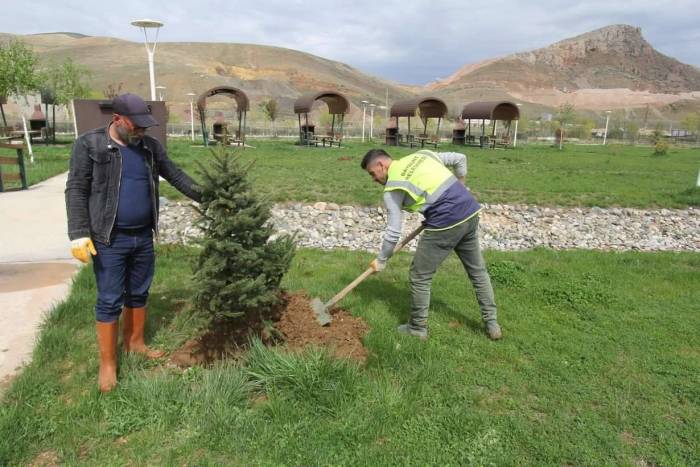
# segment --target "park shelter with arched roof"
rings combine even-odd
[[[484,143],[487,139],[485,135],[485,120],[492,122],[492,131],[491,138],[495,138],[496,128],[496,121],[506,121],[507,135],[505,140],[509,141],[510,127],[510,123],[514,120],[519,120],[519,108],[515,103],[507,101],[489,101],[485,102],[473,102],[465,105],[462,110],[460,119],[468,121],[467,127],[468,131],[467,137],[467,141],[472,140],[471,131],[471,120],[481,120],[481,127],[480,146],[483,147]]]
[[[327,141],[331,147],[335,143],[339,146],[342,140],[344,120],[345,115],[349,108],[349,102],[346,97],[339,93],[332,91],[321,91],[301,95],[294,103],[294,112],[298,115],[299,129],[299,144],[306,145],[318,145],[318,142],[322,142],[324,146]],[[314,134],[314,126],[309,124],[308,114],[312,111],[314,104],[319,100],[325,103],[332,118],[330,134],[318,136]],[[337,122],[339,126],[338,131],[334,130]],[[304,123],[302,123],[302,113],[304,116]]]
[[[246,94],[242,90],[228,86],[217,86],[206,91],[200,95],[197,101],[197,109],[199,113],[202,130],[204,145],[207,146],[209,142],[209,137],[206,124],[206,113],[207,99],[214,96],[223,95],[235,100],[238,122],[238,130],[236,136],[232,141],[245,147],[245,133],[247,112],[249,109],[249,100]],[[227,127],[223,124],[219,123],[215,123],[213,133],[215,138],[226,142],[229,140]]]
[[[390,110],[390,116],[396,119],[396,128],[399,129],[399,119],[402,117],[407,117],[408,123],[408,128],[405,140],[409,146],[420,143],[421,148],[428,139],[437,147],[439,139],[439,132],[441,120],[445,117],[448,111],[447,106],[443,100],[433,97],[416,97],[407,100],[399,101],[393,104]],[[423,134],[414,139],[411,133],[411,118],[418,115],[421,119],[424,127]],[[427,126],[429,118],[438,118],[435,136],[431,137],[427,136]],[[398,134],[395,140],[398,145],[401,141],[401,135]],[[389,139],[389,132],[387,132],[387,143],[390,144]]]

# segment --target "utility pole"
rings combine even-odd
[[[646,107],[645,111],[644,122],[643,126],[646,131],[647,128],[647,122],[649,110],[649,104],[647,104]]]
[[[193,112],[194,108],[193,101],[196,94],[192,92],[186,94],[188,96],[190,101],[190,105],[191,135],[191,141],[194,142],[194,114]]]
[[[517,143],[518,127],[520,116],[520,107],[523,105],[519,103],[515,104],[518,108],[518,119],[516,119],[515,124],[514,136],[513,141],[513,148],[517,147]]]
[[[363,108],[362,128],[362,141],[364,144],[365,140],[365,129],[366,111],[366,107],[368,103],[368,101],[364,100],[362,101],[361,101]]]
[[[385,105],[385,121],[388,121],[388,113],[389,109],[388,102],[388,97],[389,93],[388,92],[388,88],[386,88]]]

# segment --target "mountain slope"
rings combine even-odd
[[[392,82],[367,75],[345,64],[298,51],[276,47],[247,44],[166,42],[157,44],[155,56],[156,83],[166,87],[166,99],[172,102],[187,102],[186,92],[200,93],[214,86],[228,85],[240,88],[247,93],[254,107],[264,97],[275,97],[283,114],[291,114],[292,102],[301,94],[312,91],[333,90],[344,93],[357,107],[363,99],[371,99],[375,102],[384,102],[387,88],[392,99],[409,97],[410,93],[406,88]],[[148,98],[150,94],[147,60],[143,44],[105,37],[95,37],[64,33],[16,36],[35,49],[42,64],[58,63],[69,57],[92,70],[92,88],[100,92],[111,84],[116,86],[123,82],[122,90],[136,93]],[[5,34],[0,39],[13,37]]]
[[[545,105],[557,105],[564,101],[572,101],[582,108],[598,108],[636,106],[649,104],[662,105],[679,100],[700,98],[700,70],[659,53],[643,37],[639,28],[626,25],[613,25],[555,43],[547,47],[465,66],[449,77],[431,85],[430,89],[450,100],[489,98],[497,96],[514,98]]]

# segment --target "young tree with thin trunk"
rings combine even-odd
[[[267,119],[271,122],[273,137],[276,137],[276,133],[275,122],[278,116],[278,104],[276,99],[272,98],[267,99],[260,103],[260,109]]]
[[[90,93],[90,87],[89,82],[91,75],[90,70],[86,67],[76,63],[70,58],[69,58],[59,65],[54,65],[45,70],[43,74],[43,80],[47,88],[52,90],[55,96],[56,104],[68,106],[72,100],[88,97]],[[72,113],[69,107],[68,112]]]
[[[20,96],[39,89],[39,78],[35,68],[37,62],[37,58],[33,50],[21,42],[16,40],[3,44],[0,43],[0,114],[2,115],[3,125],[8,126],[4,112],[3,105],[7,98],[14,95]]]
[[[559,149],[561,150],[563,147],[563,142],[565,131],[565,126],[570,123],[574,121],[575,117],[575,108],[573,104],[569,103],[565,103],[559,106],[558,111],[555,117],[556,121],[559,122],[560,127],[559,140]]]
[[[695,143],[698,144],[698,137],[700,134],[700,112],[694,112],[686,115],[681,122],[682,127],[695,135]]]
[[[117,84],[113,83],[109,83],[103,91],[104,97],[108,99],[112,99],[121,94],[124,82],[120,82]]]

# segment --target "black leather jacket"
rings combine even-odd
[[[85,237],[104,243],[109,244],[117,213],[122,167],[122,157],[118,144],[110,138],[107,126],[87,132],[74,142],[65,194],[68,223],[68,233],[70,240]],[[155,139],[145,135],[141,143],[148,167],[151,172],[151,198],[154,229],[157,235],[159,200],[159,177],[161,176],[169,182],[179,191],[195,201],[200,201],[201,197],[195,182],[169,159],[163,146]]]

